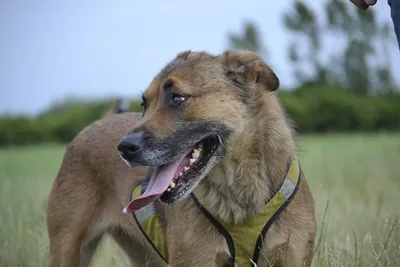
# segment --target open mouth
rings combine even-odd
[[[195,186],[196,179],[199,173],[207,164],[209,160],[214,153],[218,146],[218,138],[207,138],[198,143],[194,149],[182,160],[177,169],[166,191],[161,195],[160,200],[167,203],[172,202],[182,197],[190,188]]]
[[[219,141],[217,137],[208,137],[197,143],[193,149],[185,153],[176,161],[163,165],[157,167],[154,172],[150,180],[146,190],[141,197],[132,200],[124,210],[125,213],[137,210],[155,200],[158,199],[166,203],[172,203],[182,198],[186,195],[190,193],[199,182],[204,175],[201,175],[208,166],[211,158],[213,156],[219,145]]]

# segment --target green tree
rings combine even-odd
[[[288,55],[294,67],[294,73],[298,81],[304,85],[316,85],[320,88],[325,88],[326,85],[338,85],[347,88],[355,93],[363,95],[370,93],[385,93],[393,91],[395,84],[390,68],[390,58],[387,52],[391,41],[390,28],[387,24],[380,24],[375,17],[374,9],[362,10],[353,7],[348,0],[328,0],[324,7],[323,22],[318,21],[316,14],[303,0],[294,0],[292,8],[283,14],[283,22],[288,31],[293,34],[293,40],[288,49]],[[329,50],[322,46],[327,37],[330,42]],[[311,66],[311,70],[306,67]]]
[[[329,83],[329,71],[322,65],[320,57],[321,47],[321,30],[316,15],[313,10],[306,5],[303,1],[295,0],[292,8],[283,14],[283,21],[286,28],[295,35],[294,40],[289,47],[289,58],[295,67],[294,74],[300,83],[314,85],[325,85]],[[307,63],[311,64],[311,74],[307,74],[304,67]],[[302,42],[299,42],[299,38],[306,40],[306,46],[302,47]]]
[[[372,44],[373,38],[377,30],[374,12],[369,9],[364,11],[353,8],[349,9],[349,4],[341,0],[329,0],[325,7],[328,29],[335,36],[340,40],[345,40],[345,47],[343,51],[340,55],[341,63],[340,77],[342,78],[342,85],[360,94],[364,94],[368,93],[371,87],[371,70],[368,63],[368,57],[374,54],[374,48]]]
[[[262,41],[262,36],[256,24],[250,21],[245,21],[243,25],[242,31],[239,33],[228,33],[229,48],[236,50],[249,50],[254,52],[258,54],[263,57],[266,56],[267,51]]]
[[[351,89],[358,94],[379,93],[387,93],[393,91],[395,87],[395,83],[390,68],[389,46],[392,41],[388,23],[381,23],[377,22],[373,7],[364,11],[353,7],[346,0],[330,0],[325,7],[328,25],[328,29],[340,39],[344,39],[346,41],[344,50],[341,56],[342,65],[341,69],[342,85]]]
[[[380,58],[382,62],[378,62],[375,72],[376,80],[374,86],[375,89],[379,90],[380,93],[390,93],[396,90],[396,84],[390,69],[389,66],[391,66],[391,59],[388,51],[390,51],[390,45],[396,42],[392,34],[392,30],[388,23],[383,23],[378,31],[379,36],[378,41],[379,39],[379,52],[377,56],[378,61]]]

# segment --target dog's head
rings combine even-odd
[[[131,204],[129,210],[134,210],[157,198],[168,203],[172,203],[187,196],[215,165],[223,159],[227,151],[230,138],[240,135],[247,128],[252,127],[248,123],[260,107],[260,99],[264,98],[266,92],[276,90],[279,86],[279,80],[272,70],[266,65],[262,59],[252,52],[244,51],[226,52],[218,56],[214,56],[204,52],[188,52],[181,53],[156,76],[143,95],[143,116],[140,122],[128,133],[121,140],[118,146],[121,156],[128,165],[157,166],[142,201],[138,200],[136,204]]]

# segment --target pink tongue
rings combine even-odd
[[[187,156],[187,152],[181,158],[175,161],[165,165],[156,168],[150,180],[146,190],[143,195],[131,201],[123,210],[124,213],[127,213],[135,211],[143,207],[157,199],[165,192],[173,179],[177,169],[182,161]]]

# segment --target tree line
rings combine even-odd
[[[298,0],[282,15],[282,23],[294,38],[287,48],[287,55],[293,67],[293,74],[298,84],[296,88],[281,88],[279,94],[284,108],[295,123],[297,131],[301,133],[350,132],[400,131],[400,96],[399,89],[390,69],[391,59],[388,53],[390,45],[395,42],[389,24],[377,22],[373,9],[362,11],[354,8],[344,0],[329,0],[324,7],[323,17],[319,16],[304,2]],[[57,142],[66,143],[72,140],[76,134],[89,124],[98,119],[115,103],[111,100],[92,101],[69,100],[53,106],[35,117],[20,115],[0,115],[0,146],[36,144],[46,142]],[[268,49],[264,43],[261,29],[254,23],[247,20],[239,33],[228,33],[229,49],[247,49],[256,52],[269,62]],[[141,111],[140,99],[132,99],[130,111]],[[331,44],[330,48],[326,48],[327,39]],[[332,46],[332,40],[337,43]]]
[[[282,103],[288,115],[295,123],[297,131],[301,133],[357,132],[390,131],[400,131],[400,94],[388,94],[371,97],[354,94],[339,87],[313,87],[303,86],[291,91],[282,90],[279,92]],[[66,143],[72,140],[76,134],[89,124],[102,117],[105,112],[113,107],[114,100],[82,102],[77,100],[50,109],[35,117],[21,116],[0,116],[0,146],[38,144],[36,143],[55,142]],[[130,107],[131,111],[141,112],[140,100],[133,100]]]

